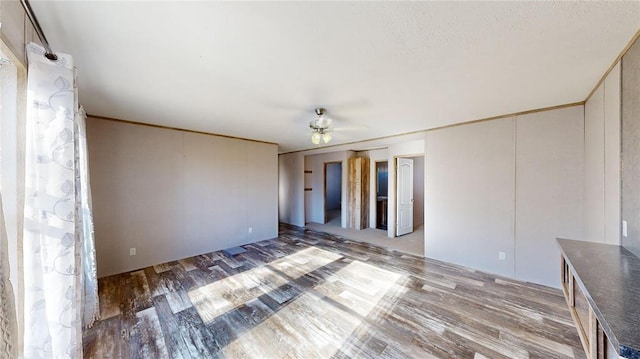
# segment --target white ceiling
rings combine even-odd
[[[80,100],[89,114],[279,143],[281,152],[310,148],[308,122],[314,118],[313,109],[323,105],[338,128],[331,145],[413,131],[521,111],[582,101],[640,27],[640,2],[254,2],[81,2],[33,1],[32,6],[54,50],[73,54],[79,73]]]

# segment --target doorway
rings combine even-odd
[[[376,222],[376,229],[387,230],[388,206],[388,161],[381,161],[379,162],[375,162],[376,184],[376,210],[375,214]]]
[[[412,233],[417,229],[421,229],[424,223],[424,156],[416,156],[412,157],[402,157],[396,158],[396,236],[400,236]]]
[[[324,164],[324,187],[325,191],[324,196],[325,224],[334,225],[340,227],[342,214],[341,212],[342,204],[342,162],[331,162]]]

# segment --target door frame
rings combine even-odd
[[[392,230],[393,238],[398,238],[397,231],[397,225],[398,227],[397,219],[397,215],[398,211],[397,204],[398,192],[397,173],[398,170],[397,161],[398,158],[406,158],[425,157],[426,161],[426,153],[416,153],[412,154],[393,155],[393,165],[394,187],[394,200],[393,213],[388,213],[389,216],[393,215],[394,221],[395,222]]]
[[[341,168],[340,185],[340,203],[341,201],[340,212],[342,218],[342,200],[343,202],[342,193],[342,185],[343,187],[342,178],[342,161],[331,161],[329,162],[324,162],[323,165],[323,199],[324,221],[325,225],[328,222],[327,219],[328,218],[327,213],[327,166],[331,164],[340,164]]]
[[[387,179],[389,174],[389,162],[388,158],[383,160],[372,160],[374,169],[375,179],[375,194],[374,199],[375,197],[374,205],[375,211],[373,211],[374,215],[373,222],[374,224],[373,228],[378,229],[377,225],[379,216],[377,205],[377,196],[379,185],[378,180],[377,163],[386,163],[387,165]],[[389,215],[388,198],[389,188],[388,183],[388,178],[387,180],[387,209],[386,213],[387,217],[388,222]],[[388,225],[386,229],[388,231]]]

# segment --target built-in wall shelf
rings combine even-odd
[[[304,190],[305,192],[309,192],[313,190],[311,186],[312,186],[312,177],[306,175],[309,175],[313,173],[313,171],[309,170],[304,170],[305,177],[304,180],[305,185]]]
[[[557,239],[561,252],[561,273],[562,285],[567,301],[588,359],[605,358],[619,358],[640,359],[640,259],[622,246],[611,245],[566,239]]]

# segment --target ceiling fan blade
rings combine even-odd
[[[328,112],[347,112],[357,110],[361,110],[369,107],[370,105],[369,101],[365,100],[351,100],[343,102],[335,103],[330,103],[332,102],[327,103],[325,107]]]
[[[361,110],[369,107],[372,105],[366,100],[353,100],[341,102],[336,102],[324,100],[318,97],[314,96],[314,98],[302,102],[296,101],[297,104],[293,104],[279,101],[270,101],[262,103],[268,108],[302,112],[307,113],[315,113],[315,108],[326,108],[327,114],[331,116],[333,112],[348,112],[356,110]]]
[[[364,125],[353,125],[349,126],[344,126],[336,127],[335,126],[334,131],[344,131],[342,132],[349,131],[368,131],[369,129],[369,127]]]
[[[264,102],[263,105],[268,109],[275,109],[280,110],[297,112],[301,113],[306,112],[304,113],[309,112],[313,113],[313,109],[309,109],[305,106],[301,106],[295,105],[279,102],[274,101],[270,101],[268,102]]]

